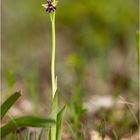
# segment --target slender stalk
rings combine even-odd
[[[51,18],[52,33],[52,52],[51,67],[51,71],[52,85],[52,100],[54,98],[55,92],[55,83],[56,85],[55,80],[55,12],[53,14],[52,12],[50,16]]]
[[[51,21],[52,31],[52,53],[51,66],[51,70],[52,86],[52,100],[51,113],[51,117],[56,120],[57,116],[57,106],[58,108],[57,101],[57,97],[55,96],[57,88],[56,78],[55,73],[55,12],[51,13],[50,14]],[[55,125],[51,127],[51,140],[56,140],[56,127]]]
[[[47,4],[42,4],[42,5],[46,10],[46,11],[50,13],[51,24],[52,34],[52,50],[51,67],[51,76],[52,86],[52,90],[51,107],[51,118],[55,120],[56,121],[56,125],[50,127],[48,137],[49,140],[60,140],[61,134],[61,124],[63,113],[65,109],[66,108],[62,108],[62,109],[59,113],[58,110],[58,99],[56,91],[57,91],[57,78],[55,74],[55,48],[56,50],[55,45],[56,47],[55,40],[56,42],[55,37],[55,14],[57,2],[56,0],[47,0]]]

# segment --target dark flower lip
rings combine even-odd
[[[50,13],[52,10],[54,12],[56,9],[56,7],[52,5],[48,5],[48,8],[45,10],[48,11]]]
[[[47,4],[42,4],[42,5],[46,10],[46,11],[50,13],[50,12],[54,12],[56,9],[56,5],[55,3],[54,5],[52,0],[47,0]]]

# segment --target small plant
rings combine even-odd
[[[51,72],[52,88],[52,99],[50,100],[52,100],[51,104],[52,102],[51,109],[51,118],[52,118],[56,121],[56,125],[50,127],[48,137],[49,140],[61,140],[61,124],[63,116],[65,109],[65,105],[60,111],[59,113],[58,110],[58,103],[57,86],[57,76],[55,74],[55,52],[56,48],[54,47],[56,47],[55,40],[55,14],[56,10],[57,2],[56,0],[52,1],[54,0],[47,0],[47,4],[42,4],[42,5],[46,10],[46,12],[48,12],[50,16],[52,32],[52,50],[51,67]]]

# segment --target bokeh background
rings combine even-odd
[[[58,86],[60,94],[60,101],[64,99],[70,102],[74,101],[78,104],[82,104],[87,110],[86,114],[88,130],[91,131],[96,130],[101,120],[105,118],[106,122],[106,131],[107,135],[112,136],[113,134],[112,130],[116,131],[119,136],[123,137],[128,136],[138,131],[137,125],[138,109],[138,74],[136,42],[136,32],[138,29],[138,12],[139,4],[138,0],[86,0],[88,1],[82,0],[77,1],[71,0],[59,0],[56,15],[56,65],[58,80]],[[48,13],[46,13],[41,4],[47,2],[44,0],[40,1],[28,0],[4,0],[2,3],[2,94],[2,99],[4,99],[15,90],[22,90],[22,97],[11,112],[12,115],[36,113],[41,115],[45,115],[49,114],[51,90],[51,77],[50,73],[51,51],[51,26]]]

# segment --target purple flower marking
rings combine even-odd
[[[56,8],[52,3],[54,1],[50,0],[47,0],[48,7],[47,7],[46,11],[50,13],[52,10],[53,12],[57,9]]]

